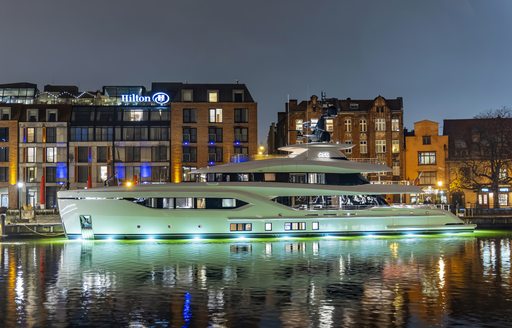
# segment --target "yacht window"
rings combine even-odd
[[[236,201],[237,200],[229,198],[231,199],[222,199],[222,205],[223,209],[225,207],[236,207]]]
[[[325,174],[323,173],[309,173],[308,176],[308,183],[311,184],[325,184]]]
[[[265,223],[265,231],[272,231],[272,223]]]
[[[264,181],[276,181],[276,178],[275,173],[265,173],[264,176]]]
[[[250,223],[231,223],[230,226],[230,231],[252,231],[252,224]]]
[[[166,208],[171,209],[174,207],[174,199],[172,198],[163,198],[162,201],[162,208]]]
[[[287,231],[302,230],[306,230],[306,223],[304,222],[286,222],[284,225],[285,230]]]
[[[319,222],[312,222],[312,230],[319,230]]]
[[[176,198],[176,208],[193,208],[193,198]]]
[[[196,208],[206,208],[206,202],[205,198],[197,198],[196,201]]]

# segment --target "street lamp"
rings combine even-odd
[[[25,185],[24,182],[20,181],[17,183],[18,191],[18,196],[19,214],[19,218],[21,221],[22,215],[22,191]]]

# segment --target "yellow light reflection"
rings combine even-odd
[[[397,258],[398,256],[398,252],[399,244],[396,242],[392,242],[391,244],[390,242],[389,248],[391,252],[391,254],[393,258]]]
[[[438,269],[439,283],[439,287],[440,289],[444,289],[445,283],[445,263],[443,258],[441,257],[438,262]]]

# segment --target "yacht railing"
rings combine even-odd
[[[306,210],[310,211],[319,210],[362,210],[372,208],[387,208],[394,207],[392,208],[423,209],[439,209],[447,211],[450,211],[450,205],[446,204],[402,204],[380,205],[375,204],[357,205],[344,205],[340,207],[339,205],[323,205],[319,204],[294,206],[293,207],[294,209],[299,210]]]
[[[386,180],[383,180],[379,181],[370,181],[370,184],[376,184],[393,185],[411,185],[411,182],[407,180],[394,181]]]
[[[379,164],[386,165],[386,164],[384,161],[380,160],[377,158],[350,158],[352,157],[348,158],[351,161],[361,163],[375,164]]]

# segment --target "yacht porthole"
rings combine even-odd
[[[168,225],[169,230],[171,227],[171,225]]]
[[[136,225],[138,226],[136,227],[140,229],[141,226],[140,225]]]
[[[201,228],[203,226],[199,225],[198,224],[198,228]]]

